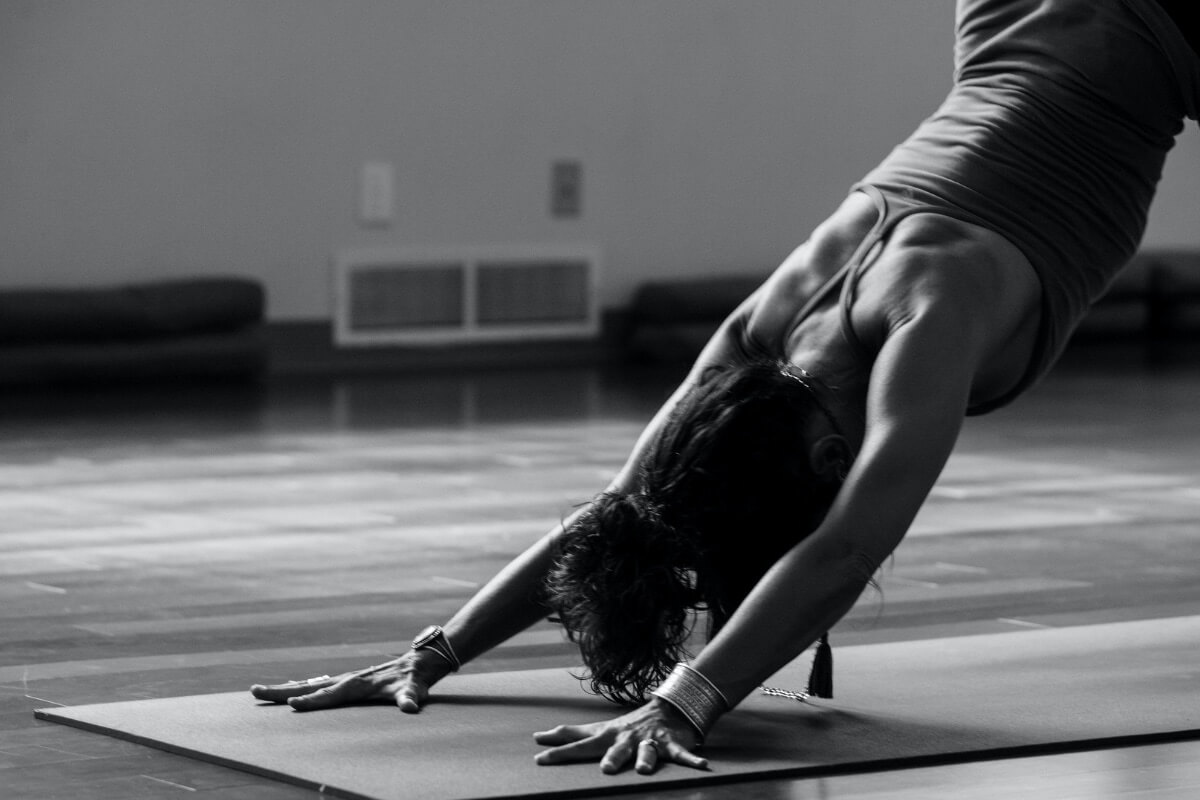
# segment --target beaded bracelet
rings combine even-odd
[[[679,663],[668,677],[651,694],[669,703],[681,712],[696,729],[702,742],[704,737],[722,714],[729,710],[729,704],[722,692],[702,674],[685,663]]]

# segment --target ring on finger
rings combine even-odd
[[[657,756],[659,752],[659,743],[655,739],[651,738],[645,738],[639,742],[639,747],[648,745],[653,750]]]

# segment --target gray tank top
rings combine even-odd
[[[955,84],[943,106],[861,182],[940,213],[966,216],[1005,237],[1025,253],[1043,284],[1043,332],[1024,384],[989,408],[1006,402],[1046,372],[1060,354],[1075,326],[1138,248],[1167,153],[1187,117],[1200,118],[1200,59],[1156,0],[958,0]]]

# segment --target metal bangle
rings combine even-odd
[[[448,655],[448,659],[452,665],[452,669],[455,673],[461,669],[462,664],[451,644],[448,637],[444,633],[441,637],[441,642],[445,647],[448,652],[442,655]]]
[[[669,703],[681,712],[695,728],[702,740],[721,715],[729,710],[730,706],[724,695],[706,676],[684,663],[680,663],[660,686],[650,693]]]
[[[412,643],[413,650],[430,650],[436,653],[450,664],[452,671],[457,672],[462,665],[442,627],[435,625],[429,627],[419,638]]]

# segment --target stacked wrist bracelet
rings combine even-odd
[[[682,713],[696,729],[702,741],[705,736],[721,715],[729,710],[729,705],[723,693],[709,680],[702,674],[685,663],[679,663],[668,677],[651,694],[669,703]]]
[[[411,646],[413,650],[432,650],[449,662],[453,671],[457,672],[461,667],[461,663],[458,657],[441,627],[436,625],[432,625],[423,630],[413,641]]]

